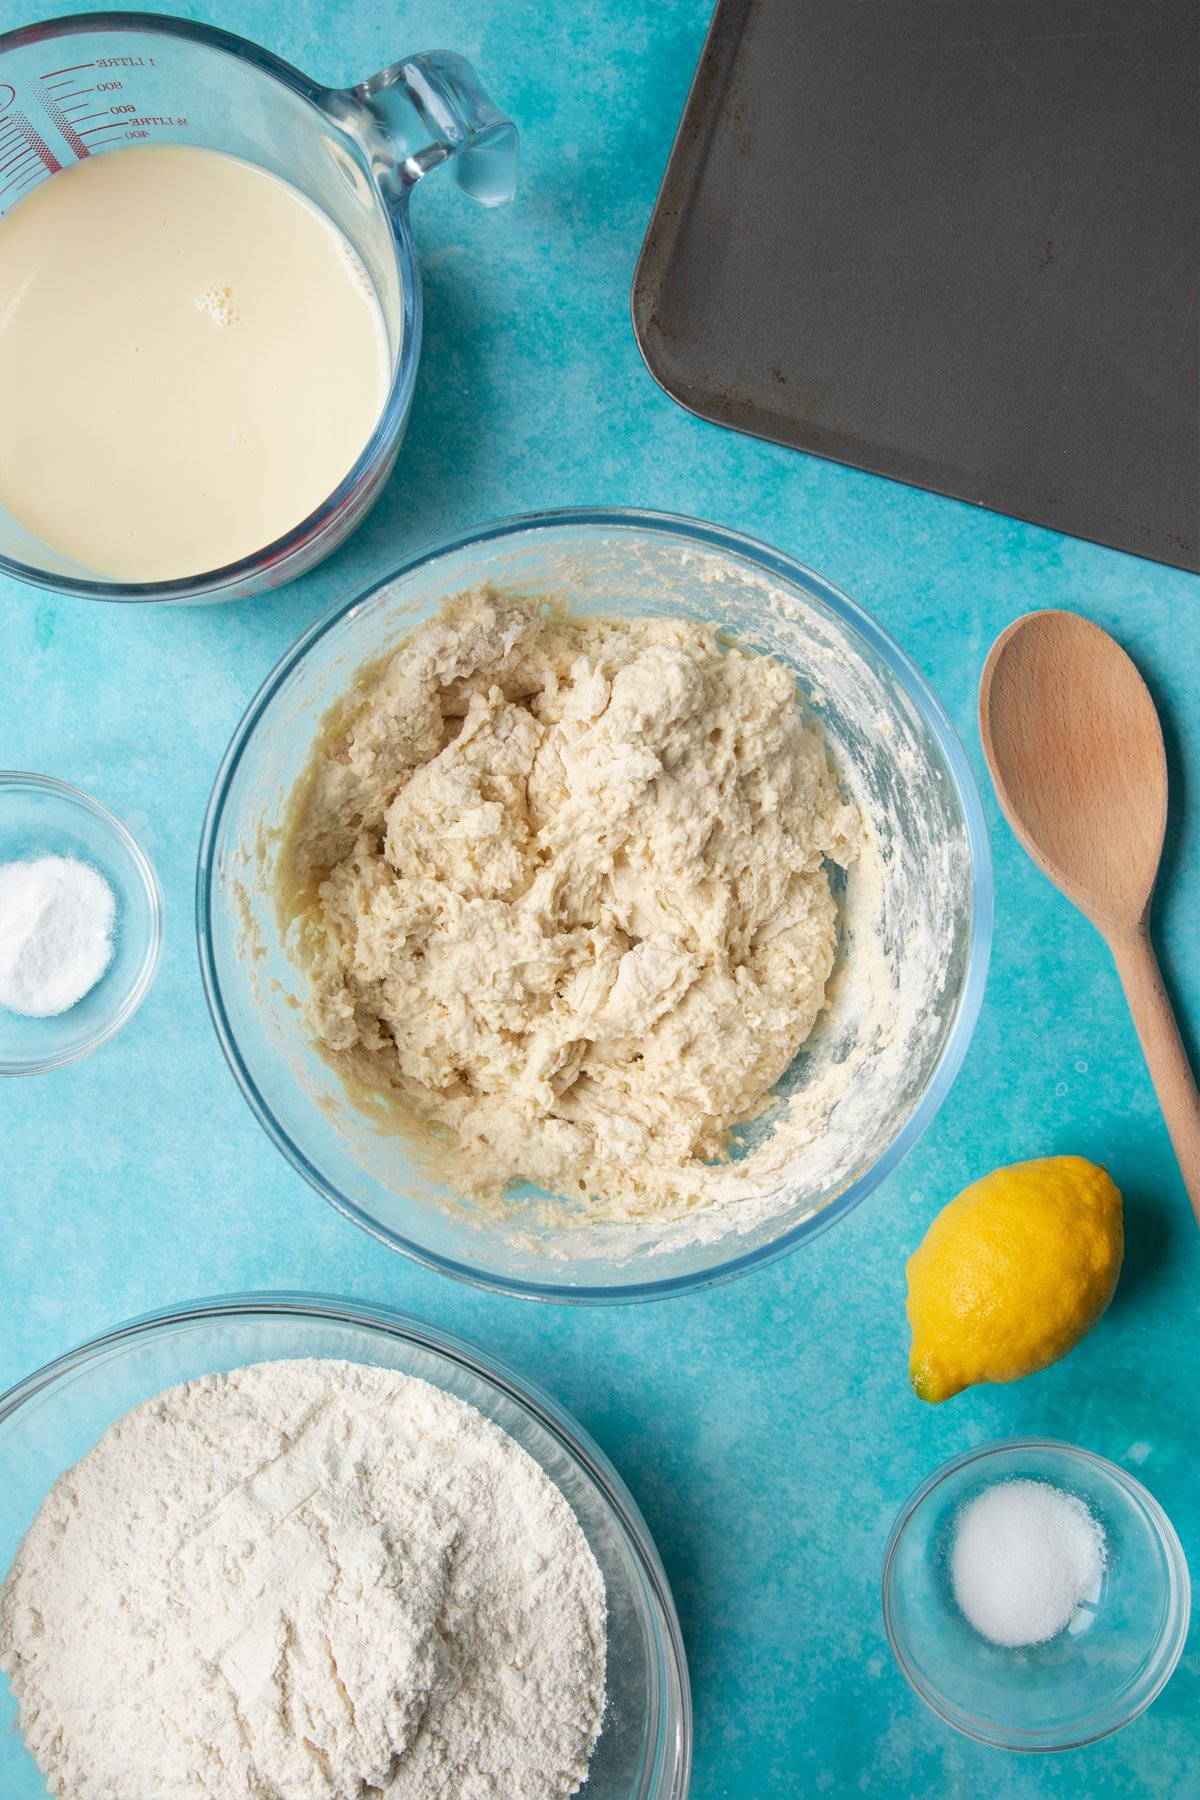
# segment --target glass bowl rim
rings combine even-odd
[[[260,686],[235,729],[216,776],[202,828],[196,876],[196,923],[202,980],[215,1032],[235,1080],[263,1129],[292,1167],[338,1211],[382,1242],[419,1263],[485,1289],[537,1300],[579,1304],[611,1304],[661,1298],[714,1285],[775,1261],[844,1217],[890,1174],[935,1118],[963,1062],[982,1004],[992,937],[993,887],[990,845],[980,794],[963,745],[929,682],[906,652],[867,611],[808,566],[758,540],[725,527],[679,515],[642,509],[569,507],[507,517],[423,545],[385,572],[376,574],[328,607],[301,633]],[[500,1274],[430,1250],[386,1226],[335,1187],[292,1140],[258,1090],[228,1021],[217,975],[212,934],[212,890],[216,875],[215,843],[235,775],[258,724],[279,691],[316,643],[385,587],[446,556],[504,539],[583,528],[685,540],[744,562],[811,595],[862,638],[889,668],[929,729],[946,764],[963,820],[971,861],[972,918],[966,972],[954,1019],[922,1093],[902,1127],[875,1162],[822,1208],[763,1245],[690,1273],[590,1287]]]
[[[619,1527],[651,1596],[660,1674],[657,1697],[661,1722],[659,1748],[673,1763],[660,1764],[653,1800],[687,1800],[693,1749],[693,1719],[687,1659],[675,1604],[658,1549],[637,1504],[617,1469],[580,1423],[544,1388],[469,1340],[408,1313],[377,1303],[297,1290],[271,1290],[206,1297],[141,1314],[92,1337],[45,1364],[0,1395],[0,1429],[58,1379],[98,1364],[135,1341],[169,1336],[182,1327],[256,1318],[349,1324],[444,1357],[526,1411],[593,1483]]]
[[[159,964],[163,942],[163,896],[156,870],[136,837],[117,815],[86,791],[54,777],[28,771],[0,770],[0,799],[5,792],[30,787],[77,806],[94,815],[131,855],[151,910],[148,937],[137,977],[121,1007],[85,1041],[69,1050],[11,1062],[0,1060],[0,1078],[43,1074],[78,1062],[115,1036],[132,1017],[149,991]]]
[[[1161,1504],[1137,1478],[1109,1459],[1065,1440],[1025,1435],[992,1440],[948,1459],[921,1482],[902,1505],[888,1534],[883,1563],[881,1597],[886,1633],[894,1659],[913,1692],[939,1717],[972,1740],[1014,1753],[1047,1754],[1080,1749],[1117,1732],[1140,1716],[1163,1691],[1183,1655],[1189,1630],[1191,1586],[1188,1565],[1177,1532]],[[896,1625],[900,1609],[895,1586],[895,1571],[900,1545],[919,1508],[952,1477],[972,1464],[1035,1453],[1050,1453],[1097,1473],[1139,1507],[1156,1536],[1167,1563],[1169,1612],[1155,1649],[1160,1654],[1166,1648],[1149,1683],[1122,1712],[1097,1725],[1095,1714],[1078,1734],[1041,1734],[1014,1728],[1007,1732],[954,1706],[914,1666]]]
[[[177,604],[234,598],[224,590],[254,582],[301,549],[328,520],[338,515],[373,471],[383,464],[405,422],[413,393],[421,349],[423,301],[420,265],[408,221],[407,205],[386,203],[373,172],[368,171],[377,204],[386,216],[400,272],[403,337],[381,412],[359,454],[335,487],[309,514],[276,539],[234,562],[187,576],[148,582],[130,582],[57,573],[0,552],[0,571],[25,584],[92,601],[141,604]],[[215,25],[163,13],[107,10],[93,13],[64,15],[0,32],[0,56],[51,37],[90,32],[145,33],[187,39],[244,62],[277,81],[314,109],[327,127],[337,123],[320,103],[324,97],[337,92],[311,80],[300,70],[255,41]]]

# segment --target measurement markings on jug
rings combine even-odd
[[[64,110],[62,100],[76,97],[74,74],[65,71],[52,86],[48,77],[42,77],[39,98],[44,113],[77,159],[86,158],[90,153],[76,125]],[[58,90],[61,86],[62,91],[61,98]]]
[[[0,129],[0,198],[10,193],[14,195],[43,174],[56,172],[63,166],[22,112],[18,110],[7,114]]]
[[[78,73],[68,73],[56,80],[42,76],[41,104],[47,115],[78,159],[87,157],[100,146],[87,140],[119,134],[132,141],[145,140],[154,128],[182,128],[188,125],[188,118],[163,115],[139,115],[136,101],[119,100],[88,111],[79,111],[90,95],[114,94],[126,92],[125,82],[115,78],[96,82],[91,88],[78,86]],[[100,69],[118,66],[142,66],[144,58],[107,59],[79,67]]]

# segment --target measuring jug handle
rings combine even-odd
[[[516,126],[491,102],[469,61],[450,51],[433,51],[404,59],[378,72],[349,92],[367,116],[367,135],[382,183],[407,192],[429,171],[449,159],[456,182],[469,197],[490,208],[513,199],[519,144]]]

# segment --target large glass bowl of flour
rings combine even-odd
[[[261,1362],[298,1358],[343,1359],[400,1371],[454,1395],[491,1419],[534,1459],[567,1499],[604,1577],[607,1601],[606,1704],[602,1727],[579,1800],[685,1800],[691,1761],[691,1706],[686,1663],[676,1614],[660,1559],[635,1503],[611,1464],[555,1401],[463,1341],[386,1309],[309,1295],[265,1294],[199,1302],[125,1324],[60,1358],[0,1397],[0,1580],[52,1484],[125,1412],[166,1389],[203,1375]],[[6,1800],[47,1800],[48,1788],[16,1726],[16,1706],[6,1678],[0,1674],[0,1792]]]
[[[979,793],[954,730],[922,674],[870,616],[808,569],[776,551],[714,526],[652,513],[571,511],[500,522],[423,552],[328,613],[299,640],[254,698],[220,770],[205,823],[198,868],[198,929],[204,982],[219,1040],[247,1100],[283,1154],[332,1204],[393,1247],[452,1274],[526,1296],[587,1302],[656,1297],[735,1275],[791,1250],[863,1201],[915,1143],[942,1103],[964,1056],[982,999],[991,929],[993,881]],[[733,1159],[705,1171],[712,1197],[678,1217],[605,1222],[526,1187],[499,1214],[457,1198],[393,1127],[349,1094],[315,1046],[304,1015],[305,977],[277,927],[274,882],[287,801],[325,715],[363,666],[382,657],[451,596],[487,583],[523,596],[565,597],[572,612],[610,616],[678,615],[713,623],[743,647],[772,655],[794,669],[846,795],[860,808],[867,842],[847,877],[830,871],[839,913],[838,952],[823,1014],[776,1089],[773,1104],[741,1132]]]

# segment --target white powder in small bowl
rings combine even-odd
[[[28,1017],[54,1017],[74,1007],[100,980],[112,960],[116,901],[111,886],[97,870],[76,858],[48,855],[0,864],[0,1007]]]
[[[1107,1561],[1107,1544],[1101,1525],[1080,1498],[1041,1480],[1016,1479],[998,1482],[977,1495],[959,1513],[951,1555],[951,1573],[955,1598],[961,1612],[976,1631],[996,1645],[1016,1648],[1049,1642],[1067,1627],[1083,1602],[1096,1598]]]

